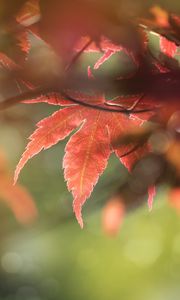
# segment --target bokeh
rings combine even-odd
[[[92,194],[83,208],[84,230],[80,229],[72,210],[72,197],[68,190],[64,180],[62,164],[65,146],[68,139],[43,152],[31,160],[23,170],[18,182],[22,186],[28,190],[37,212],[30,222],[20,222],[10,204],[3,200],[0,187],[0,239],[0,300],[77,300],[81,299],[92,300],[116,300],[120,299],[133,300],[180,300],[180,216],[177,209],[170,202],[170,187],[165,183],[158,186],[151,213],[147,203],[147,195],[144,196],[140,206],[135,207],[125,214],[118,232],[112,236],[107,234],[102,223],[104,207],[115,191],[127,181],[128,173],[124,166],[120,164],[118,159],[112,154],[107,168],[101,177]],[[11,177],[27,143],[27,139],[34,130],[37,122],[53,113],[58,108],[45,104],[20,104],[0,112],[0,150],[7,159],[9,171]],[[52,49],[36,37],[29,33],[29,39],[32,45],[26,65],[28,71],[48,80],[50,74],[63,73],[63,69]],[[97,70],[93,70],[93,74],[99,78],[103,76],[117,76],[132,71],[133,67],[128,56],[122,52],[116,54],[107,61]],[[87,65],[92,68],[101,55],[97,53],[85,53],[81,55],[75,70],[79,75],[87,76]],[[3,85],[0,93],[1,101],[6,96],[10,97],[24,90],[14,78],[10,84]],[[159,55],[159,42],[158,37],[152,34],[150,38],[151,51],[155,56]],[[158,5],[163,5],[177,12],[180,7],[178,1],[158,1]],[[2,68],[0,75],[3,79],[7,71]],[[176,65],[179,64],[180,56],[176,55]],[[142,2],[138,1],[137,7],[143,7]],[[172,61],[167,59],[167,63],[171,65]]]

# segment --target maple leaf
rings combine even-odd
[[[40,12],[38,0],[29,0],[24,3],[24,4],[18,12],[18,14],[16,16],[16,20],[21,24],[25,26],[29,26],[34,23],[40,19]]]
[[[8,165],[4,152],[3,153],[1,149],[0,154],[0,198],[12,211],[14,215],[19,222],[23,224],[31,223],[37,216],[37,209],[34,203],[34,201],[32,197],[26,189],[22,186],[18,184],[18,185],[14,186],[12,177],[9,173],[8,169]]]
[[[29,33],[39,39],[40,39],[40,36],[39,27],[37,24],[40,19],[40,15],[39,2],[38,0],[28,0],[30,1],[26,1],[16,16],[16,21],[21,25],[22,25],[24,30],[19,32],[17,36],[17,39],[21,48],[25,53],[29,53],[29,52],[31,45],[29,37]]]
[[[64,175],[67,182],[68,189],[72,192],[74,199],[73,206],[76,217],[81,227],[83,227],[83,223],[81,213],[82,206],[90,195],[100,176],[105,169],[111,153],[114,152],[121,162],[130,170],[135,162],[147,153],[148,149],[144,146],[137,149],[126,157],[121,157],[125,151],[130,150],[132,146],[122,146],[117,148],[114,144],[114,140],[121,135],[126,133],[136,126],[140,126],[143,122],[138,115],[127,115],[115,112],[97,110],[72,103],[59,95],[53,95],[49,96],[42,96],[32,101],[35,103],[44,102],[55,105],[68,106],[57,111],[50,116],[40,121],[37,125],[37,129],[30,137],[30,141],[16,168],[14,180],[17,181],[20,172],[29,159],[38,154],[41,150],[49,148],[65,138],[74,130],[80,128],[71,137],[65,148],[65,155],[63,161]],[[76,99],[80,99],[89,103],[95,102],[104,105],[106,101],[103,95],[88,95],[83,93],[73,92],[68,94]]]
[[[82,37],[75,46],[74,49],[74,50],[79,52],[80,51],[84,48],[83,52],[86,53],[86,52],[99,53],[103,55],[95,62],[94,69],[99,69],[99,67],[103,64],[109,59],[110,59],[112,55],[119,53],[123,51],[132,61],[135,66],[137,67],[139,66],[139,62],[135,56],[133,52],[120,45],[114,43],[104,36],[101,36],[99,43],[97,44],[94,42],[90,43],[90,45],[87,44],[90,39],[90,37],[86,36],[87,37]],[[88,46],[89,47],[85,47],[85,45],[88,45]]]
[[[117,235],[122,224],[126,213],[130,207],[130,202],[128,203],[126,198],[124,198],[121,194],[117,194],[110,198],[103,209],[102,216],[102,224],[103,230],[107,235],[112,236]],[[150,186],[148,189],[148,202],[149,210],[151,210],[152,209],[153,199],[155,195],[155,186]]]
[[[173,58],[176,53],[178,47],[177,46],[175,43],[169,40],[164,37],[160,36],[160,49],[162,52],[163,53],[167,56]]]
[[[28,53],[29,53],[30,47],[30,42],[28,36],[28,32],[24,31],[25,32],[21,32],[17,35],[17,39],[20,47],[23,52]]]
[[[60,1],[56,0],[52,2],[48,0],[40,0],[39,2],[41,14],[41,30],[44,40],[48,42],[58,54],[68,62],[71,57],[72,50],[81,37],[88,35],[94,41],[98,43],[102,35],[105,35],[116,43],[120,44],[129,49],[133,49],[135,45],[138,49],[138,38],[139,36],[137,28],[130,20],[129,12],[123,12],[121,16],[116,14],[116,5],[113,1],[110,3],[93,1],[73,0]],[[119,26],[116,25],[120,19]]]
[[[20,185],[13,186],[13,181],[11,178],[7,177],[0,177],[1,178],[0,183],[0,196],[3,201],[7,204],[12,211],[14,215],[19,222],[23,224],[32,223],[37,216],[37,209],[35,205],[32,197],[26,189]]]
[[[9,70],[16,69],[18,67],[14,61],[5,54],[1,52],[0,53],[0,66],[4,67],[4,68]]]

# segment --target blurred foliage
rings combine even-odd
[[[35,199],[40,213],[39,218],[33,226],[25,227],[19,226],[10,212],[1,204],[0,255],[0,283],[0,299],[20,300],[83,299],[115,299],[123,298],[130,300],[162,300],[179,300],[180,260],[180,219],[175,210],[167,204],[167,187],[160,189],[156,197],[153,211],[149,213],[147,204],[127,216],[117,237],[109,238],[103,232],[101,226],[101,211],[103,203],[108,199],[111,194],[127,176],[127,172],[124,168],[120,168],[118,160],[113,156],[110,161],[106,170],[92,196],[84,208],[86,224],[84,230],[80,230],[71,212],[71,196],[67,191],[63,176],[61,164],[65,144],[61,143],[32,160],[23,171],[21,182],[28,187]],[[4,122],[0,129],[1,139],[1,145],[7,152],[13,169],[24,146],[26,137],[32,130],[34,122],[51,112],[52,108],[46,105],[30,106],[21,105],[13,109],[13,113],[21,113],[25,117],[30,115],[32,119],[31,125],[27,122],[23,122],[23,126],[18,124],[14,125]]]
[[[66,187],[63,176],[62,160],[66,141],[42,153],[31,161],[23,171],[20,182],[30,190],[36,202],[39,213],[39,218],[33,225],[24,227],[18,224],[11,212],[0,202],[0,300],[58,300],[92,299],[115,300],[119,299],[134,300],[179,300],[180,290],[179,282],[180,278],[180,219],[178,214],[168,203],[168,188],[165,184],[159,189],[152,212],[149,213],[145,199],[142,207],[129,213],[123,223],[118,236],[112,239],[105,235],[101,226],[102,208],[116,189],[126,181],[128,174],[124,167],[119,165],[118,159],[112,156],[106,169],[90,199],[84,209],[86,226],[82,232],[74,219],[71,208],[72,198]],[[34,129],[34,124],[41,119],[57,109],[43,104],[34,106],[21,104],[0,114],[0,133],[1,139],[0,146],[7,154],[13,171],[26,144],[26,139]],[[25,67],[32,69],[32,77],[37,73],[48,77],[50,73],[58,73],[63,67],[57,63],[55,54],[36,37],[29,34],[33,47],[29,55],[29,61],[25,63]],[[130,71],[132,67],[128,58],[124,53],[118,53],[93,72],[97,77],[122,75],[118,72]],[[180,9],[179,1],[142,1],[116,1],[117,5],[124,4],[127,10],[128,5],[136,11],[142,10],[153,5],[154,3],[178,13]],[[85,76],[87,69],[87,64],[93,66],[100,56],[99,54],[86,53],[81,56],[75,70]],[[12,95],[25,87],[20,87],[14,79],[12,89],[7,85],[2,86],[1,98]],[[153,54],[159,57],[159,41],[157,36],[150,35],[150,47]],[[170,66],[173,62],[168,58],[162,57]],[[117,61],[123,61],[124,65],[118,66]],[[15,4],[12,8],[14,13],[17,8]],[[0,11],[4,16],[3,4]],[[178,54],[176,58],[178,63],[180,58]],[[18,1],[18,5],[21,5],[23,1]],[[8,1],[0,1],[1,4]]]

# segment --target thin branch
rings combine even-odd
[[[110,108],[105,105],[107,104],[100,105],[96,105],[86,102],[76,99],[70,96],[64,92],[61,92],[64,97],[73,102],[80,105],[91,108],[98,110],[106,111],[110,112],[114,112],[128,114],[132,113],[134,114],[139,113],[143,113],[148,112],[155,111],[155,109],[144,109],[134,110],[124,109]]]
[[[36,88],[38,89],[27,91],[29,92],[25,92],[19,95],[17,95],[13,97],[8,98],[1,102],[0,103],[0,111],[3,110],[4,110],[12,106],[28,99],[33,99],[37,97],[38,97],[44,93],[44,89],[42,89]]]
[[[64,97],[76,104],[77,104],[94,109],[99,110],[110,112],[114,112],[127,114],[134,113],[141,113],[153,111],[155,110],[145,108],[147,109],[132,110],[124,109],[110,108],[105,105],[106,104],[98,105],[97,105],[83,101],[84,100],[79,100],[72,97],[65,92],[63,91],[59,88],[55,88],[49,87],[45,88],[41,87],[42,88],[37,88],[34,90],[29,91],[16,96],[12,97],[6,99],[0,103],[0,110],[3,110],[8,108],[18,103],[19,103],[28,99],[30,100],[49,93],[59,93]]]
[[[75,63],[81,55],[85,50],[86,49],[88,48],[93,41],[92,39],[88,39],[90,40],[84,45],[82,49],[78,52],[77,53],[72,59],[70,63],[66,66],[65,70],[67,73],[70,69]]]

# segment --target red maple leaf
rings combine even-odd
[[[18,32],[17,31],[16,37],[21,50],[27,54],[29,53],[31,46],[31,42],[29,36],[29,34],[39,39],[40,39],[40,34],[38,24],[37,24],[40,19],[40,15],[39,2],[38,0],[29,0],[24,3],[24,4],[18,12],[16,16],[16,20],[19,25],[22,26],[22,30]]]
[[[178,48],[176,44],[173,42],[162,36],[160,36],[160,49],[162,52],[163,53],[167,56],[173,58],[174,58],[175,55]]]
[[[4,68],[8,70],[17,69],[18,67],[16,63],[10,58],[5,54],[1,52],[0,53],[0,67],[2,66]]]
[[[17,16],[16,14],[16,19],[19,23],[24,25],[25,26],[29,26],[35,22],[37,20],[39,20],[40,16],[39,1],[37,0],[28,0],[27,2],[26,0],[24,4],[18,12]]]
[[[119,53],[123,51],[132,61],[135,66],[138,67],[139,65],[139,63],[133,52],[120,45],[114,43],[107,38],[103,36],[102,35],[98,45],[94,42],[90,43],[89,45],[88,44],[89,40],[90,42],[90,37],[86,36],[87,37],[82,37],[75,46],[74,49],[79,52],[80,51],[83,49],[83,53],[88,52],[99,53],[103,55],[95,62],[94,69],[97,69],[104,63],[113,55]],[[85,45],[88,45],[88,46],[86,48]]]
[[[58,110],[49,117],[42,120],[37,124],[37,129],[30,137],[30,141],[16,168],[15,175],[15,183],[17,180],[20,172],[29,159],[38,154],[41,150],[49,148],[65,138],[74,130],[79,128],[71,137],[68,142],[65,149],[65,155],[63,161],[64,175],[67,182],[68,189],[72,192],[74,199],[73,206],[76,217],[82,228],[83,222],[81,214],[81,209],[86,200],[90,195],[100,176],[106,168],[110,155],[113,151],[121,162],[130,170],[135,162],[143,156],[149,151],[147,146],[143,146],[135,150],[127,156],[123,155],[131,149],[133,145],[119,146],[115,146],[115,140],[143,123],[143,113],[141,120],[140,115],[130,114],[131,115],[121,113],[98,110],[72,103],[71,101],[65,99],[59,95],[50,95],[48,96],[42,96],[32,101],[33,103],[45,102],[56,105],[66,106],[68,107]],[[102,95],[89,95],[77,92],[67,92],[70,96],[88,103],[94,103],[99,104],[104,108],[106,105],[106,98]],[[115,103],[122,102],[122,97],[115,99]]]

